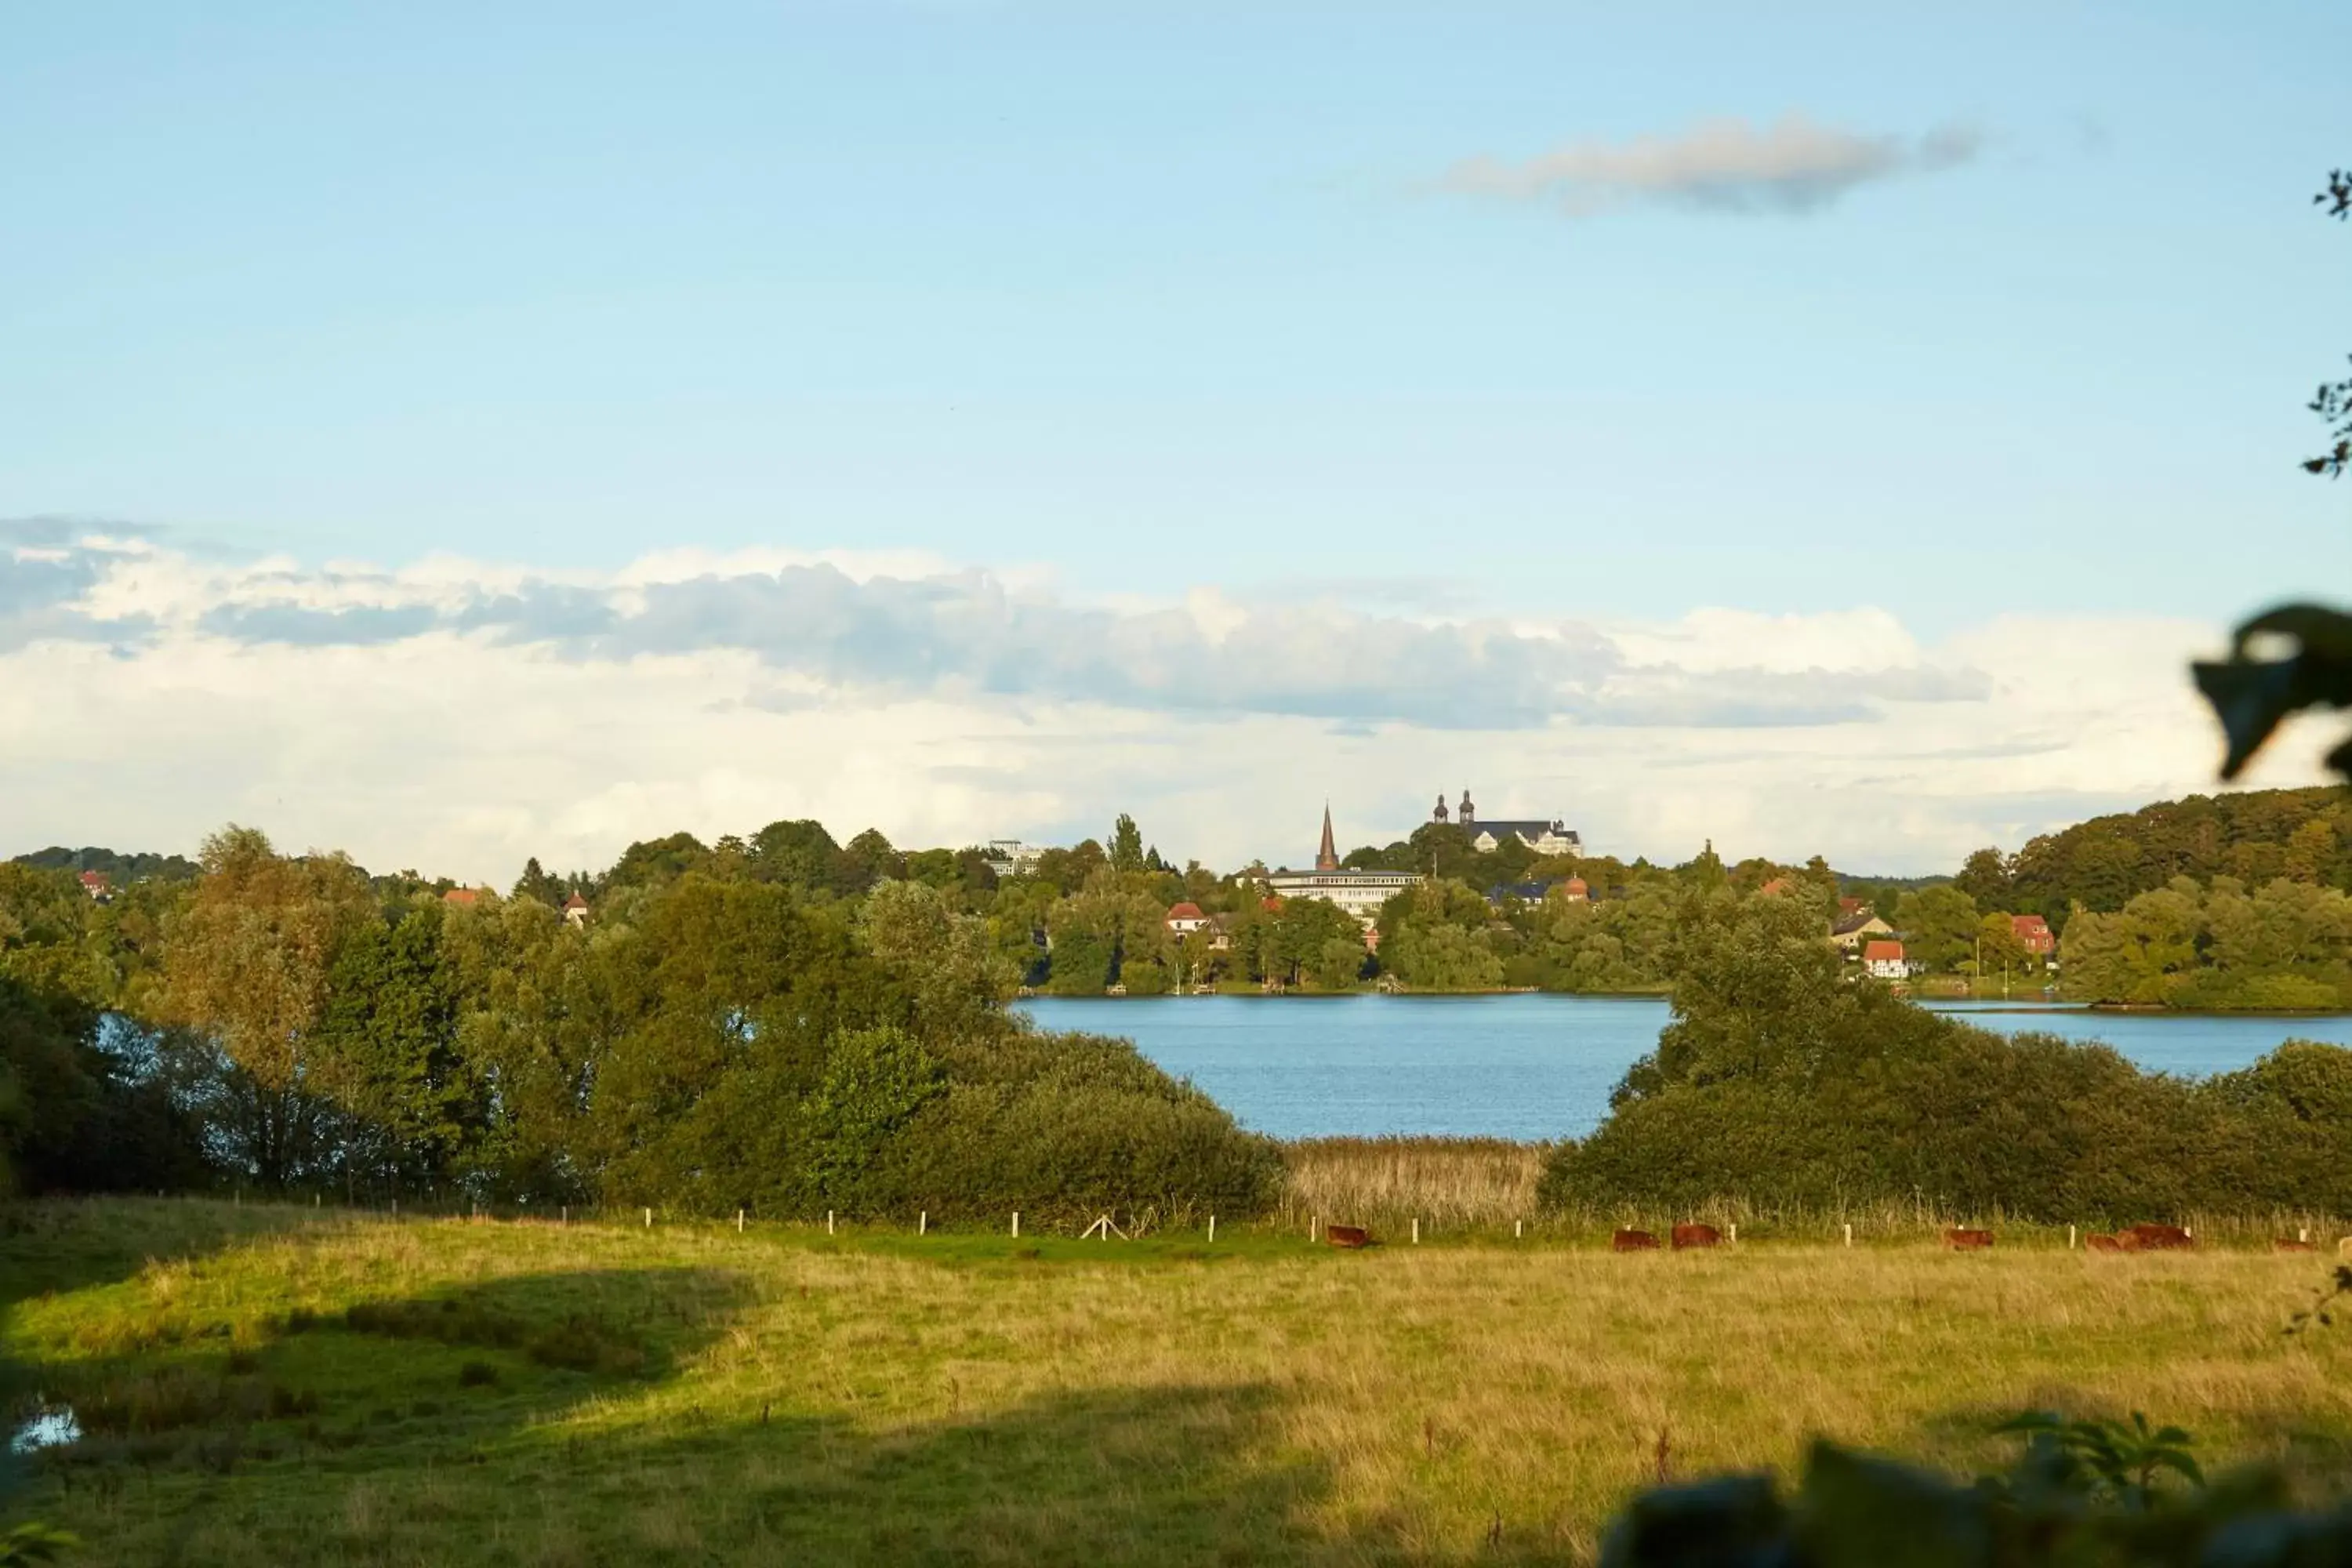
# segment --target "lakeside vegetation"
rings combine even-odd
[[[1589,1561],[1603,1521],[1640,1488],[1724,1469],[1797,1469],[1817,1431],[1963,1473],[2011,1458],[1997,1423],[2027,1405],[2121,1418],[2141,1408],[2189,1425],[2208,1467],[2275,1462],[2306,1501],[2336,1495],[2352,1441],[2352,1341],[2278,1331],[2312,1293],[2309,1260],[2237,1252],[2115,1259],[2043,1249],[1957,1257],[1922,1247],[1772,1247],[1629,1258],[1549,1247],[1391,1247],[1345,1256],[1268,1232],[1109,1243],[708,1226],[394,1222],[247,1205],[119,1200],[19,1205],[0,1258],[6,1352],[32,1383],[85,1416],[83,1441],[38,1458],[25,1501],[84,1539],[89,1562],[566,1564],[790,1560],[859,1563]]]

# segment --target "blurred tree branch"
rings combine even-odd
[[[2319,605],[2298,604],[2274,607],[2237,627],[2228,660],[2193,664],[2193,678],[2222,722],[2226,747],[2222,778],[2234,778],[2287,717],[2308,707],[2352,708],[2352,616]],[[2303,463],[2305,472],[2335,479],[2352,468],[2352,377],[2321,385],[2308,407],[2329,425],[2330,448]],[[2341,221],[2352,216],[2352,171],[2336,169],[2312,200],[2327,216]],[[2352,740],[2332,750],[2326,761],[2336,772],[2352,779]],[[2294,644],[2292,652],[2263,658],[2265,651],[2284,640]]]

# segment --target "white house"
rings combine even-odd
[[[1549,857],[1581,854],[1580,835],[1565,827],[1562,820],[1547,821],[1478,821],[1467,830],[1470,846],[1481,852],[1491,852],[1514,836],[1538,854]]]
[[[1017,839],[991,840],[986,848],[985,862],[999,879],[1033,875],[1045,848],[1028,845]]]
[[[1910,972],[1903,942],[1891,940],[1874,940],[1865,944],[1863,962],[1865,971],[1874,978],[1892,981],[1907,979]]]
[[[1167,910],[1163,922],[1166,929],[1172,934],[1181,938],[1209,927],[1211,920],[1192,901],[1179,901]]]

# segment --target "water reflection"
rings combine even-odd
[[[10,1440],[9,1452],[21,1455],[78,1442],[82,1435],[76,1415],[68,1405],[44,1408],[20,1426]]]

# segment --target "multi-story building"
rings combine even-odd
[[[1317,899],[1334,904],[1369,926],[1388,899],[1422,884],[1426,879],[1416,872],[1346,868],[1339,866],[1329,812],[1327,805],[1316,866],[1312,871],[1276,870],[1265,879],[1270,891],[1277,897]]]
[[[991,840],[986,848],[985,862],[999,879],[1024,876],[1034,873],[1040,858],[1045,851],[1045,847],[1031,846],[1016,839]]]
[[[1582,855],[1580,835],[1566,827],[1563,820],[1478,820],[1469,792],[1465,789],[1454,817],[1472,847],[1482,853],[1490,853],[1514,836],[1539,855],[1549,857]],[[1442,824],[1450,820],[1443,795],[1439,795],[1431,820]]]

